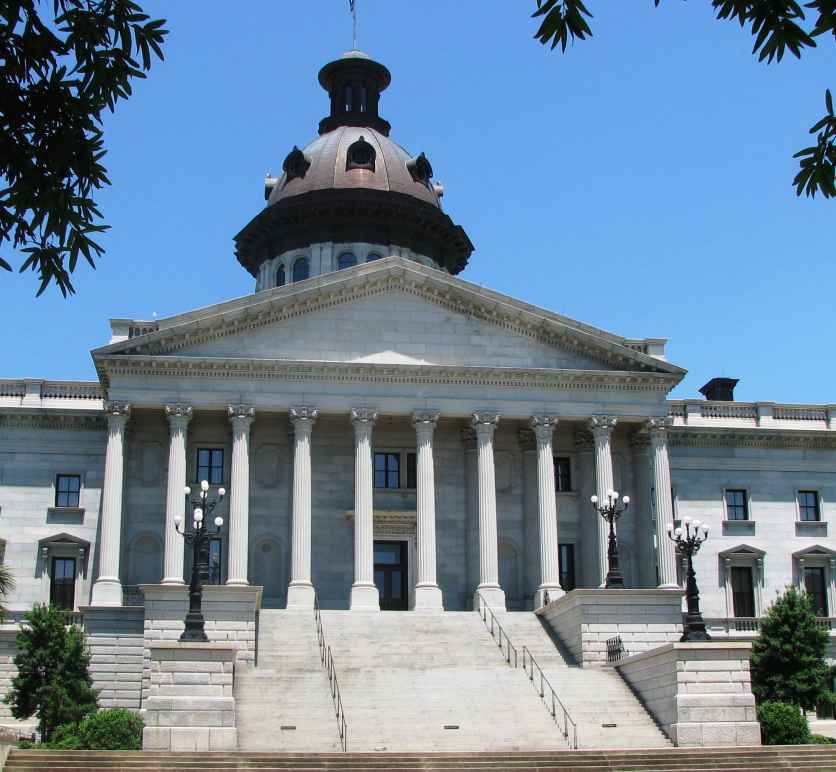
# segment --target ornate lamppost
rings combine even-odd
[[[208,574],[209,544],[211,537],[219,534],[224,519],[218,515],[214,520],[215,531],[210,533],[207,529],[206,519],[225,496],[225,488],[218,488],[218,499],[210,500],[208,496],[209,482],[205,480],[200,483],[200,491],[197,497],[191,500],[193,511],[193,526],[191,531],[179,530],[182,518],[179,514],[174,517],[175,529],[193,549],[192,571],[189,592],[189,609],[185,618],[185,627],[179,641],[209,641],[205,631],[205,622],[202,611],[203,574]],[[190,486],[185,486],[184,491],[188,503],[192,492]]]
[[[668,537],[675,543],[678,554],[686,559],[687,567],[686,594],[687,611],[681,641],[705,641],[710,640],[699,606],[699,593],[693,566],[693,556],[697,554],[703,542],[708,538],[709,526],[696,519],[692,521],[689,517],[685,517],[682,521],[685,527],[684,533],[681,527],[674,528],[673,524],[667,524]]]
[[[630,496],[624,496],[619,506],[619,493],[610,489],[607,493],[607,502],[599,505],[599,499],[597,495],[591,496],[591,502],[595,510],[609,524],[607,559],[608,557],[608,570],[605,582],[605,589],[624,589],[624,581],[620,571],[617,541],[615,531],[615,523],[630,504]]]

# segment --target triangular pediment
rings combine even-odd
[[[350,363],[354,364],[417,365],[554,370],[586,370],[654,373],[681,376],[684,370],[630,348],[624,339],[471,284],[438,271],[395,257],[301,282],[160,321],[158,330],[93,351],[96,361],[115,356],[136,355],[168,358]]]

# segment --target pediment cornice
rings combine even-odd
[[[136,356],[171,356],[184,349],[206,344],[231,335],[241,335],[310,313],[386,293],[399,292],[418,297],[443,308],[605,365],[610,370],[671,374],[673,386],[686,373],[682,369],[628,347],[623,339],[466,282],[433,269],[394,257],[261,293],[163,321],[159,330],[92,351],[98,369],[113,354]]]

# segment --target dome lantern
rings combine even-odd
[[[319,134],[325,134],[340,126],[369,126],[387,137],[391,127],[389,123],[379,116],[379,95],[387,88],[391,81],[391,76],[388,69],[362,52],[354,50],[348,52],[338,59],[325,65],[319,72],[319,81],[323,88],[329,93],[331,110],[330,115],[322,120],[319,125]]]

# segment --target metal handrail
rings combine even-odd
[[[325,668],[328,679],[337,722],[342,751],[347,752],[347,723],[343,706],[331,647],[326,644],[323,629],[320,609],[316,595],[314,601],[314,614],[318,645],[322,664]]]
[[[518,653],[516,647],[514,647],[494,613],[481,593],[477,592],[476,596],[478,600],[477,606],[477,610],[486,626],[502,652],[508,664],[515,668],[518,668]],[[512,652],[513,654],[513,665],[511,665]],[[490,622],[488,622],[488,613],[490,616]]]
[[[563,714],[562,719],[562,734],[573,749],[578,749],[577,725],[560,699],[539,665],[534,658],[527,646],[523,646],[523,669],[537,691],[559,728],[561,723],[557,715],[557,706],[559,706]],[[535,681],[535,667],[539,676],[539,690]],[[546,687],[552,696],[549,701],[546,696]],[[572,740],[568,739],[571,726]]]

